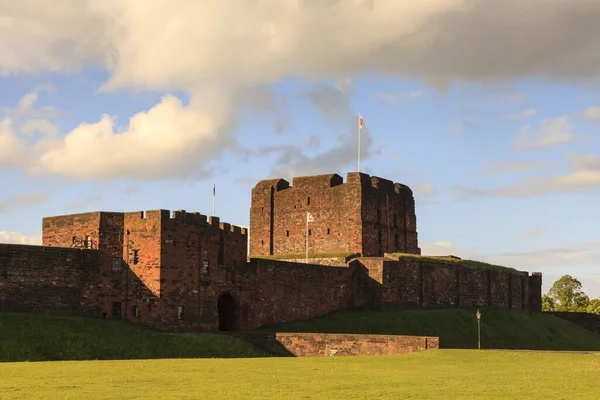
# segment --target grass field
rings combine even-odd
[[[529,399],[564,399],[597,400],[599,393],[597,378],[600,373],[600,355],[550,354],[464,350],[435,350],[399,356],[310,358],[208,359],[99,361],[20,363],[0,363],[0,399],[163,399],[369,399]]]
[[[477,348],[477,330],[475,310],[455,309],[432,309],[428,310],[361,311],[359,310],[336,312],[325,317],[288,323],[262,328],[266,331],[293,332],[356,333],[375,334],[394,334],[440,336],[440,348]],[[532,314],[517,310],[482,310],[481,331],[482,348],[495,349],[585,350],[600,350],[600,335],[574,324],[548,314]]]
[[[50,316],[43,314],[0,312],[0,361],[90,360],[179,358],[214,357],[222,358],[233,357],[265,357],[269,354],[240,339],[225,335],[205,333],[172,333],[155,331],[148,328],[119,321],[90,318]]]

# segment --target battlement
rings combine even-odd
[[[292,178],[292,186],[286,179],[271,179],[259,181],[255,186],[253,191],[264,191],[262,190],[273,188],[275,192],[281,192],[289,189],[314,190],[329,188],[333,188],[344,185],[353,186],[359,186],[363,188],[375,189],[387,194],[403,194],[412,195],[412,190],[407,186],[387,179],[358,172],[349,172],[345,183],[342,176],[336,173],[310,176],[298,176]]]

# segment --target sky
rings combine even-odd
[[[365,125],[361,135],[361,171],[409,185],[414,190],[420,246],[423,254],[460,256],[542,273],[544,293],[564,273],[579,278],[587,295],[600,297],[600,238],[598,206],[600,181],[600,2],[593,0],[421,0],[152,0],[61,0],[0,0],[0,243],[40,244],[42,217],[94,211],[184,210],[212,215],[212,187],[216,184],[215,213],[225,222],[248,227],[251,189],[261,179],[328,173],[346,174],[357,170],[357,115],[362,114]]]

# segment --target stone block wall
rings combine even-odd
[[[370,281],[371,298],[376,297],[378,301],[370,300],[374,304],[378,303],[384,307],[429,307],[452,306],[526,309],[532,311],[537,311],[541,300],[541,274],[537,273],[530,276],[525,272],[496,267],[479,267],[459,262],[451,262],[426,258],[398,257],[394,260],[390,255],[389,258],[358,258],[349,263],[355,268],[361,266],[367,271]],[[362,282],[365,288],[369,283]]]
[[[243,311],[241,317],[242,325],[248,329],[289,321],[308,319],[324,315],[333,311],[352,307],[352,270],[346,267],[334,267],[285,262],[274,260],[255,259],[244,268],[245,272],[241,273],[236,280],[238,286],[235,290]]]
[[[92,316],[100,316],[106,305],[107,297],[100,280],[101,275],[108,267],[108,260],[101,252],[90,250],[9,244],[0,244],[0,310],[6,310],[30,312],[44,312]]]
[[[435,337],[354,334],[289,333],[253,333],[245,336],[253,343],[275,354],[284,356],[311,357],[356,356],[396,355],[429,350],[439,349],[439,338]]]
[[[252,189],[252,205],[250,213],[252,232],[250,243],[250,256],[304,254],[306,250],[306,239],[308,235],[309,253],[316,257],[320,254],[333,253],[359,253],[366,256],[381,256],[386,252],[402,252],[419,254],[417,239],[414,198],[408,187],[383,179],[360,173],[349,173],[345,184],[342,177],[336,174],[300,177],[294,177],[292,186],[283,179],[261,181]],[[307,211],[314,217],[314,221],[306,225]]]

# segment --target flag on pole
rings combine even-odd
[[[359,113],[358,119],[359,117],[359,129],[362,130],[363,126],[363,118]]]
[[[313,222],[314,220],[314,218],[310,212],[307,212],[307,223],[309,222]]]
[[[216,186],[217,185],[213,184],[213,196],[217,195],[216,194]]]

